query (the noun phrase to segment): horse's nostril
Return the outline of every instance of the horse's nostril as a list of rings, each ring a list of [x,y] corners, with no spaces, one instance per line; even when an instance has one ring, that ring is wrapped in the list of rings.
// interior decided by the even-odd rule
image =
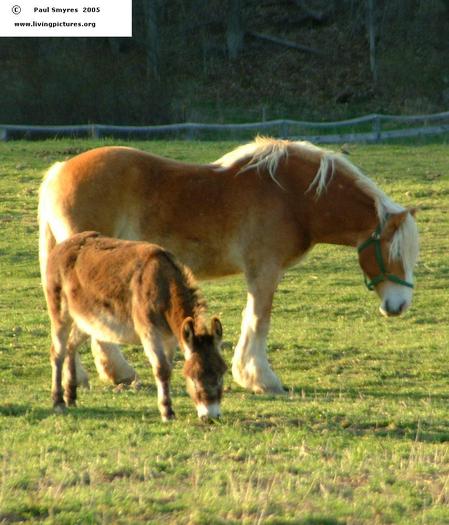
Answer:
[[[404,300],[399,306],[395,307],[387,300],[386,300],[382,308],[381,309],[384,313],[384,315],[391,316],[397,316],[401,314],[406,308],[407,304]]]

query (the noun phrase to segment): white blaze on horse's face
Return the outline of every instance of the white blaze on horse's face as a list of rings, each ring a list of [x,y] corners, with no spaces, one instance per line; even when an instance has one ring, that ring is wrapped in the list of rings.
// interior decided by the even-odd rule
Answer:
[[[186,380],[186,388],[195,405],[199,419],[205,420],[216,419],[221,415],[220,406],[223,390],[223,376],[227,368],[220,351],[222,336],[222,327],[218,318],[214,317],[211,323],[211,330],[209,331],[203,328],[200,332],[195,331],[194,321],[190,317],[184,321],[181,330],[181,340],[185,356],[184,373]]]

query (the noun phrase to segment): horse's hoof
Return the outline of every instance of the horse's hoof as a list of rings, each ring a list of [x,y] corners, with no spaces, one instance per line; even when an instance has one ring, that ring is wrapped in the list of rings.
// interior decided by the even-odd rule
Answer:
[[[120,393],[121,393],[129,389],[129,385],[125,383],[120,383],[113,388],[113,392],[117,394]]]
[[[131,382],[130,387],[136,391],[137,391],[141,390],[143,385],[142,384],[139,378],[136,373],[135,379]]]
[[[78,382],[77,386],[85,389],[90,390],[90,384],[88,379],[87,376],[86,377],[82,379]]]
[[[242,387],[257,394],[271,394],[280,395],[286,393],[283,386],[275,374],[270,369],[261,371],[256,375],[253,370],[249,373],[245,371],[245,368],[241,369],[236,365],[234,365],[232,371],[234,380]]]
[[[140,377],[136,374],[132,368],[132,374],[125,377],[120,377],[119,379],[115,378],[111,379],[113,383],[118,386],[123,385],[129,387],[139,389],[134,386],[136,385],[141,386]]]
[[[254,385],[252,388],[253,393],[258,394],[264,394],[281,395],[285,395],[288,393],[282,385],[278,386],[279,385],[268,385],[270,386],[262,385],[263,386],[258,385]]]

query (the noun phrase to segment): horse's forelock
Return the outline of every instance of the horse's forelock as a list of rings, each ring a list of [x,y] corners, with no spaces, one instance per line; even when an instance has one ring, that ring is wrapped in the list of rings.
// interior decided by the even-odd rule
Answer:
[[[393,237],[390,247],[390,258],[394,260],[401,260],[405,272],[409,274],[413,273],[413,268],[418,259],[419,253],[419,248],[418,231],[416,223],[412,215],[408,213],[405,219],[396,231]]]

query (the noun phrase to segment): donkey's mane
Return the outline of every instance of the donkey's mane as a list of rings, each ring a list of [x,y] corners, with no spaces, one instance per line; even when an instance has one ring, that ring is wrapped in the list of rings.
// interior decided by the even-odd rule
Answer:
[[[293,141],[276,139],[265,137],[257,137],[253,142],[238,147],[217,160],[214,164],[227,168],[237,164],[240,168],[238,174],[255,168],[259,171],[265,171],[277,185],[284,189],[277,177],[277,172],[280,162],[292,155],[298,156],[308,161],[315,162],[318,166],[316,175],[309,186],[307,192],[314,190],[316,199],[325,192],[329,183],[337,172],[341,175],[348,177],[367,195],[373,199],[379,220],[382,225],[386,221],[387,215],[404,211],[405,209],[390,199],[381,189],[347,158],[343,155],[327,149],[321,148],[306,141]],[[408,213],[406,218],[396,232],[390,247],[390,258],[395,259],[401,259],[406,272],[411,271],[418,257],[418,234],[416,224],[412,216]]]
[[[178,298],[185,308],[192,311],[196,329],[202,330],[204,325],[204,318],[207,308],[207,303],[200,290],[197,285],[196,281],[190,269],[181,263],[170,253],[164,250],[164,252],[162,252],[181,275],[182,282],[186,285],[178,289]]]

